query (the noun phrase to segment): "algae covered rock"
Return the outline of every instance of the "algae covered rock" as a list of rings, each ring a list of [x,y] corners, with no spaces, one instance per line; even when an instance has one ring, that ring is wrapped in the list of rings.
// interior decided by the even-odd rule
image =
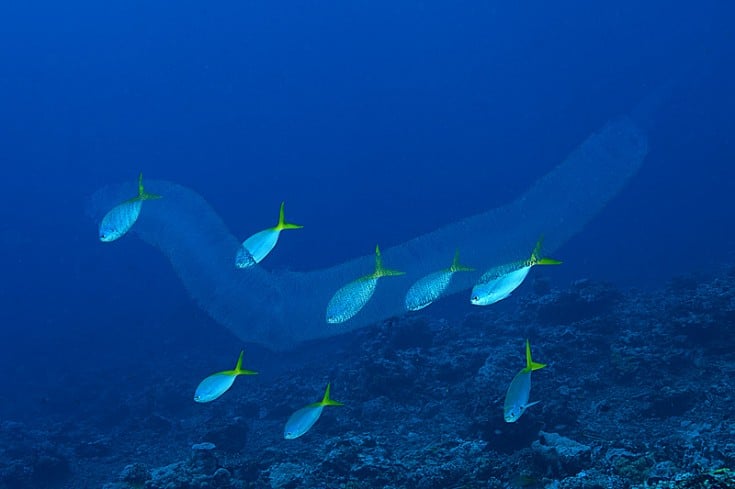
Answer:
[[[531,447],[538,462],[543,466],[547,466],[547,470],[552,472],[546,475],[555,477],[572,475],[578,473],[590,464],[591,447],[580,443],[555,433],[548,433],[541,431],[539,434],[539,439],[533,442]]]

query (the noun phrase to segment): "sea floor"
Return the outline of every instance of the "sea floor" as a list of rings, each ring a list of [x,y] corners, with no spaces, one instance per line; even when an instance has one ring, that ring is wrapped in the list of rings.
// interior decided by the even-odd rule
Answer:
[[[475,308],[462,319],[440,319],[428,310],[340,336],[304,345],[294,352],[245,356],[244,367],[261,371],[258,376],[238,378],[231,390],[216,401],[202,406],[191,400],[198,376],[233,367],[241,345],[227,337],[231,352],[215,357],[199,352],[182,352],[176,339],[162,344],[160,355],[146,355],[137,368],[101,364],[92,376],[77,382],[78,393],[64,384],[64,396],[51,392],[45,404],[11,412],[0,420],[0,488],[100,488],[112,489],[245,488],[544,488],[735,487],[735,403],[735,269],[716,277],[680,276],[656,291],[619,290],[606,284],[580,280],[565,289],[552,289],[542,279],[525,285],[519,297],[497,307]],[[506,388],[525,363],[524,341],[530,339],[534,360],[549,365],[532,373],[531,401],[541,401],[514,423],[504,422],[502,409]],[[312,430],[296,440],[283,439],[284,423],[294,410],[321,399],[327,381],[332,383],[331,396],[345,406],[327,407]]]

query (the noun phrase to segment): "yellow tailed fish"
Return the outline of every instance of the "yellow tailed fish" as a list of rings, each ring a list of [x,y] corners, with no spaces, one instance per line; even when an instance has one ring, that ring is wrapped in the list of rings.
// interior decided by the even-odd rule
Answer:
[[[194,399],[195,402],[203,403],[210,402],[218,398],[226,392],[233,384],[237,376],[242,375],[256,375],[258,372],[242,369],[242,361],[244,352],[241,350],[235,369],[218,372],[207,377],[199,384],[195,392]]]
[[[326,315],[326,319],[328,323],[341,323],[346,321],[354,316],[363,308],[373,295],[378,281],[381,277],[405,275],[405,272],[382,268],[382,259],[379,247],[376,244],[375,253],[375,269],[373,273],[359,278],[349,283],[338,290],[332,297],[327,306]]]
[[[525,279],[532,267],[536,265],[557,265],[563,262],[549,258],[541,258],[540,253],[543,239],[539,239],[529,259],[498,266],[487,271],[473,288],[470,299],[472,304],[481,306],[490,305],[508,297]]]
[[[529,399],[531,387],[531,372],[546,367],[546,364],[533,362],[531,356],[530,343],[526,339],[526,367],[516,374],[510,385],[506,394],[504,405],[504,420],[509,423],[517,421],[525,411],[528,408],[538,403],[538,401],[528,403]]]
[[[451,266],[442,270],[429,274],[415,282],[408,291],[405,298],[405,305],[407,310],[416,311],[426,307],[439,298],[440,298],[450,283],[452,277],[456,272],[469,271],[474,271],[474,268],[464,266],[459,263],[459,250],[456,250],[453,262]]]
[[[145,192],[142,180],[143,176],[140,172],[138,182],[138,195],[115,206],[103,217],[99,227],[99,239],[103,242],[109,242],[117,240],[130,230],[137,220],[140,214],[143,202],[147,200],[159,199],[162,196]]]
[[[299,229],[304,226],[285,222],[284,209],[285,202],[282,202],[280,207],[279,218],[277,225],[254,234],[245,240],[242,244],[236,256],[235,263],[237,268],[246,268],[262,261],[273,249],[277,243],[282,230],[289,229]]]
[[[284,439],[294,439],[299,437],[306,433],[316,422],[320,417],[325,406],[342,406],[343,404],[329,398],[330,390],[330,384],[328,384],[324,395],[321,401],[306,406],[298,410],[289,417],[284,429]]]

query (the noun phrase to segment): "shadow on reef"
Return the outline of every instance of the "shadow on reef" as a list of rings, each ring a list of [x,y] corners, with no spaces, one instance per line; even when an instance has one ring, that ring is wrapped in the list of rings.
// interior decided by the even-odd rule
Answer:
[[[474,308],[462,320],[450,322],[430,316],[430,309],[327,340],[309,343],[288,357],[274,354],[272,372],[265,366],[257,378],[240,379],[222,399],[204,406],[191,402],[191,385],[175,374],[151,379],[148,402],[140,402],[139,385],[98,385],[102,396],[117,394],[119,419],[112,428],[106,416],[93,416],[74,426],[59,424],[44,428],[8,421],[3,423],[0,488],[37,487],[41,484],[59,487],[83,487],[79,481],[107,481],[106,489],[263,488],[462,488],[483,487],[606,488],[651,487],[666,488],[735,487],[730,470],[735,462],[733,387],[735,368],[735,272],[712,278],[681,276],[659,291],[620,291],[608,284],[580,281],[561,291],[540,282],[533,285],[534,293],[497,308]],[[510,380],[524,365],[523,339],[531,338],[535,360],[549,365],[533,374],[531,401],[538,401],[516,423],[504,423],[502,405]],[[326,410],[312,430],[297,440],[283,440],[284,422],[294,410],[318,398],[329,380],[333,397],[346,405]],[[187,368],[209,369],[205,360],[188,361]],[[109,473],[121,473],[111,482]]]

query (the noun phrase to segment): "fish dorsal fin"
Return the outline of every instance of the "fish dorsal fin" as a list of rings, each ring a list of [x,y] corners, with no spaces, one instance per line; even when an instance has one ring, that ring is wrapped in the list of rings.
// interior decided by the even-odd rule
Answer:
[[[526,368],[523,370],[526,372],[530,372],[544,368],[547,364],[533,362],[531,355],[530,344],[529,340],[527,338],[526,343]]]
[[[162,196],[160,195],[149,193],[145,191],[143,183],[143,173],[140,171],[138,179],[138,195],[132,199],[129,200],[134,201],[140,201],[160,199]]]
[[[470,272],[475,270],[474,268],[465,266],[460,264],[459,257],[459,249],[456,249],[452,264],[449,269],[450,272],[462,272],[460,271]]]
[[[328,383],[323,397],[322,401],[316,404],[323,406],[341,406],[344,404],[343,403],[330,399],[330,393],[331,383]]]
[[[546,257],[542,257],[541,254],[544,236],[542,234],[538,240],[529,260],[526,262],[527,266],[542,265],[558,265],[562,263],[561,261]]]
[[[372,275],[366,277],[369,278],[378,278],[388,276],[397,276],[404,275],[405,272],[394,270],[384,268],[382,262],[382,256],[378,245],[376,245],[375,252],[375,270]]]
[[[285,200],[281,204],[279,214],[279,219],[277,225],[273,228],[278,231],[288,229],[300,229],[304,226],[291,223],[285,222],[285,212],[284,214]]]

